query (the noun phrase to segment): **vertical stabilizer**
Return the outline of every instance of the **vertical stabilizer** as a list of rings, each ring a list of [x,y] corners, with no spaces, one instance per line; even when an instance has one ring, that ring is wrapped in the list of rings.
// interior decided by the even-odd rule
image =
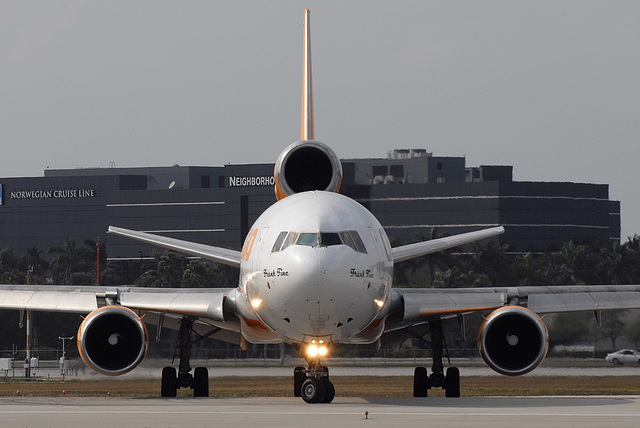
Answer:
[[[313,106],[312,83],[311,58],[310,24],[310,10],[306,8],[305,13],[304,28],[305,26],[304,47],[303,82],[302,105],[302,119],[301,140],[314,140],[314,134]]]

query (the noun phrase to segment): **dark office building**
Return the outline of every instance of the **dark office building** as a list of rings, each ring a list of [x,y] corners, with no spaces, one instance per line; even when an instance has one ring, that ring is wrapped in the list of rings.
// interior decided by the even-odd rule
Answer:
[[[110,225],[155,233],[239,250],[244,237],[254,220],[275,201],[273,189],[273,163],[214,167],[176,166],[170,167],[46,170],[43,177],[0,179],[0,248],[12,247],[17,255],[32,246],[44,250],[69,238],[81,243],[86,239],[106,241],[109,258],[113,260],[148,256],[153,248],[124,238],[106,235],[106,228]],[[437,157],[423,150],[394,150],[384,159],[343,159],[344,176],[342,192],[360,202],[376,215],[392,239],[408,242],[434,235],[454,234],[499,225],[505,226],[506,232],[499,239],[521,251],[559,246],[569,240],[581,241],[588,238],[620,240],[620,202],[609,200],[608,185],[575,183],[513,182],[511,166],[486,166],[466,168],[464,157]]]

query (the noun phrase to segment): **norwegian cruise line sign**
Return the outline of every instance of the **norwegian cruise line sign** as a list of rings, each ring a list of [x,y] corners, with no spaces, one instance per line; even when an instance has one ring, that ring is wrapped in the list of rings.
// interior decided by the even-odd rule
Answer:
[[[21,190],[12,190],[8,192],[4,189],[2,193],[6,193],[9,198],[14,199],[64,199],[87,198],[91,198],[96,196],[95,189],[77,188],[73,188],[69,189],[51,189]],[[0,185],[0,189],[4,186]]]

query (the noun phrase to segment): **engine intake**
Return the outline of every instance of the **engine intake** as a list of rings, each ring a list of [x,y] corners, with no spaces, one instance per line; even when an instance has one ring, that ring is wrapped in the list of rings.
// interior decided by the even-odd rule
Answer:
[[[497,372],[504,375],[515,376],[526,374],[536,368],[544,359],[548,350],[548,334],[547,327],[539,316],[528,309],[518,306],[508,306],[496,310],[489,315],[482,325],[479,332],[478,343],[480,353],[487,365]]]
[[[276,162],[274,174],[275,178],[275,193],[278,200],[296,193],[315,190],[338,192],[341,184],[343,173],[339,158],[330,147],[321,142],[304,140],[289,145],[279,156]]]
[[[87,366],[99,373],[112,376],[125,374],[137,367],[144,358],[148,349],[148,332],[145,324],[135,312],[125,307],[119,306],[107,306],[95,310],[86,317],[80,326],[78,332],[78,349],[81,356]]]

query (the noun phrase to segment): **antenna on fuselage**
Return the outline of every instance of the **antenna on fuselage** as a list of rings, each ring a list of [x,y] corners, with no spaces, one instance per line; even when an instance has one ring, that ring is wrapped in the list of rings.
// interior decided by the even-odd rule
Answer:
[[[304,28],[305,26],[304,47],[303,82],[302,101],[302,115],[301,140],[314,140],[313,100],[312,87],[311,56],[310,23],[310,10],[306,8],[305,13]]]

